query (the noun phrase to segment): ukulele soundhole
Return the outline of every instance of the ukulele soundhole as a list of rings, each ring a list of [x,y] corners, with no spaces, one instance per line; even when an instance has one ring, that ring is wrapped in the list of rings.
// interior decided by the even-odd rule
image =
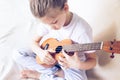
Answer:
[[[57,54],[58,53],[62,51],[62,46],[58,46],[55,50]]]

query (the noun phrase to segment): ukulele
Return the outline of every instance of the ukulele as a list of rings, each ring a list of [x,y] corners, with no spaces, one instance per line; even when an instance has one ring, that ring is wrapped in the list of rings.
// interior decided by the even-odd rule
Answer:
[[[102,50],[107,52],[112,53],[111,58],[114,58],[114,53],[120,53],[120,41],[115,41],[117,40],[112,41],[100,42],[91,43],[79,44],[73,44],[72,40],[68,39],[62,40],[63,41],[58,41],[58,40],[54,38],[50,38],[46,40],[41,44],[41,48],[44,49],[48,50],[51,49],[56,52],[50,54],[57,60],[59,60],[59,56],[64,57],[63,53],[62,55],[62,50],[64,50],[67,54],[71,56],[73,55],[75,51],[82,52],[87,51],[98,50]],[[36,60],[38,64],[42,64],[45,65],[40,59],[37,55],[36,58]]]

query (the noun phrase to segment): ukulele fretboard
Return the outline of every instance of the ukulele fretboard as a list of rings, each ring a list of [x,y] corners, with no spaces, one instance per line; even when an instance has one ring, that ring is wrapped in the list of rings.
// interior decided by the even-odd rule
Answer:
[[[101,50],[102,48],[102,42],[98,42],[96,43],[92,43],[80,44],[76,44],[68,45],[64,45],[63,48],[66,52],[70,52],[79,51],[81,52],[86,51],[97,50]]]

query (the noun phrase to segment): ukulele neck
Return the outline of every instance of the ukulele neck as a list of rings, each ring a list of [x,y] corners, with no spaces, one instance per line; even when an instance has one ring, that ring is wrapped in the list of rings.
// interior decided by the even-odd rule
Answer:
[[[66,52],[73,52],[77,51],[81,52],[88,51],[97,50],[101,50],[103,45],[103,42],[95,42],[97,43],[92,43],[80,44],[76,44],[68,45],[64,45],[63,48]]]

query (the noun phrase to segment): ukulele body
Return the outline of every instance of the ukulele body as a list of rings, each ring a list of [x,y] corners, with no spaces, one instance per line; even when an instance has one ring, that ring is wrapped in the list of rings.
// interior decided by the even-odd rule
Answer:
[[[53,53],[51,52],[52,57],[56,59],[58,61],[59,60],[59,56],[64,57],[61,51],[62,50],[62,46],[72,44],[72,41],[69,39],[65,39],[61,41],[56,40],[58,39],[52,38],[50,38],[46,40],[41,44],[41,48],[44,49],[45,46],[48,45],[47,51],[48,50],[52,51],[51,50],[56,53]],[[36,61],[37,63],[47,67],[48,66],[49,66],[51,65],[46,65],[46,64],[42,62],[38,56],[36,56]],[[54,64],[52,65],[51,66],[52,66],[56,65]],[[56,61],[56,63],[57,63],[57,62]]]

